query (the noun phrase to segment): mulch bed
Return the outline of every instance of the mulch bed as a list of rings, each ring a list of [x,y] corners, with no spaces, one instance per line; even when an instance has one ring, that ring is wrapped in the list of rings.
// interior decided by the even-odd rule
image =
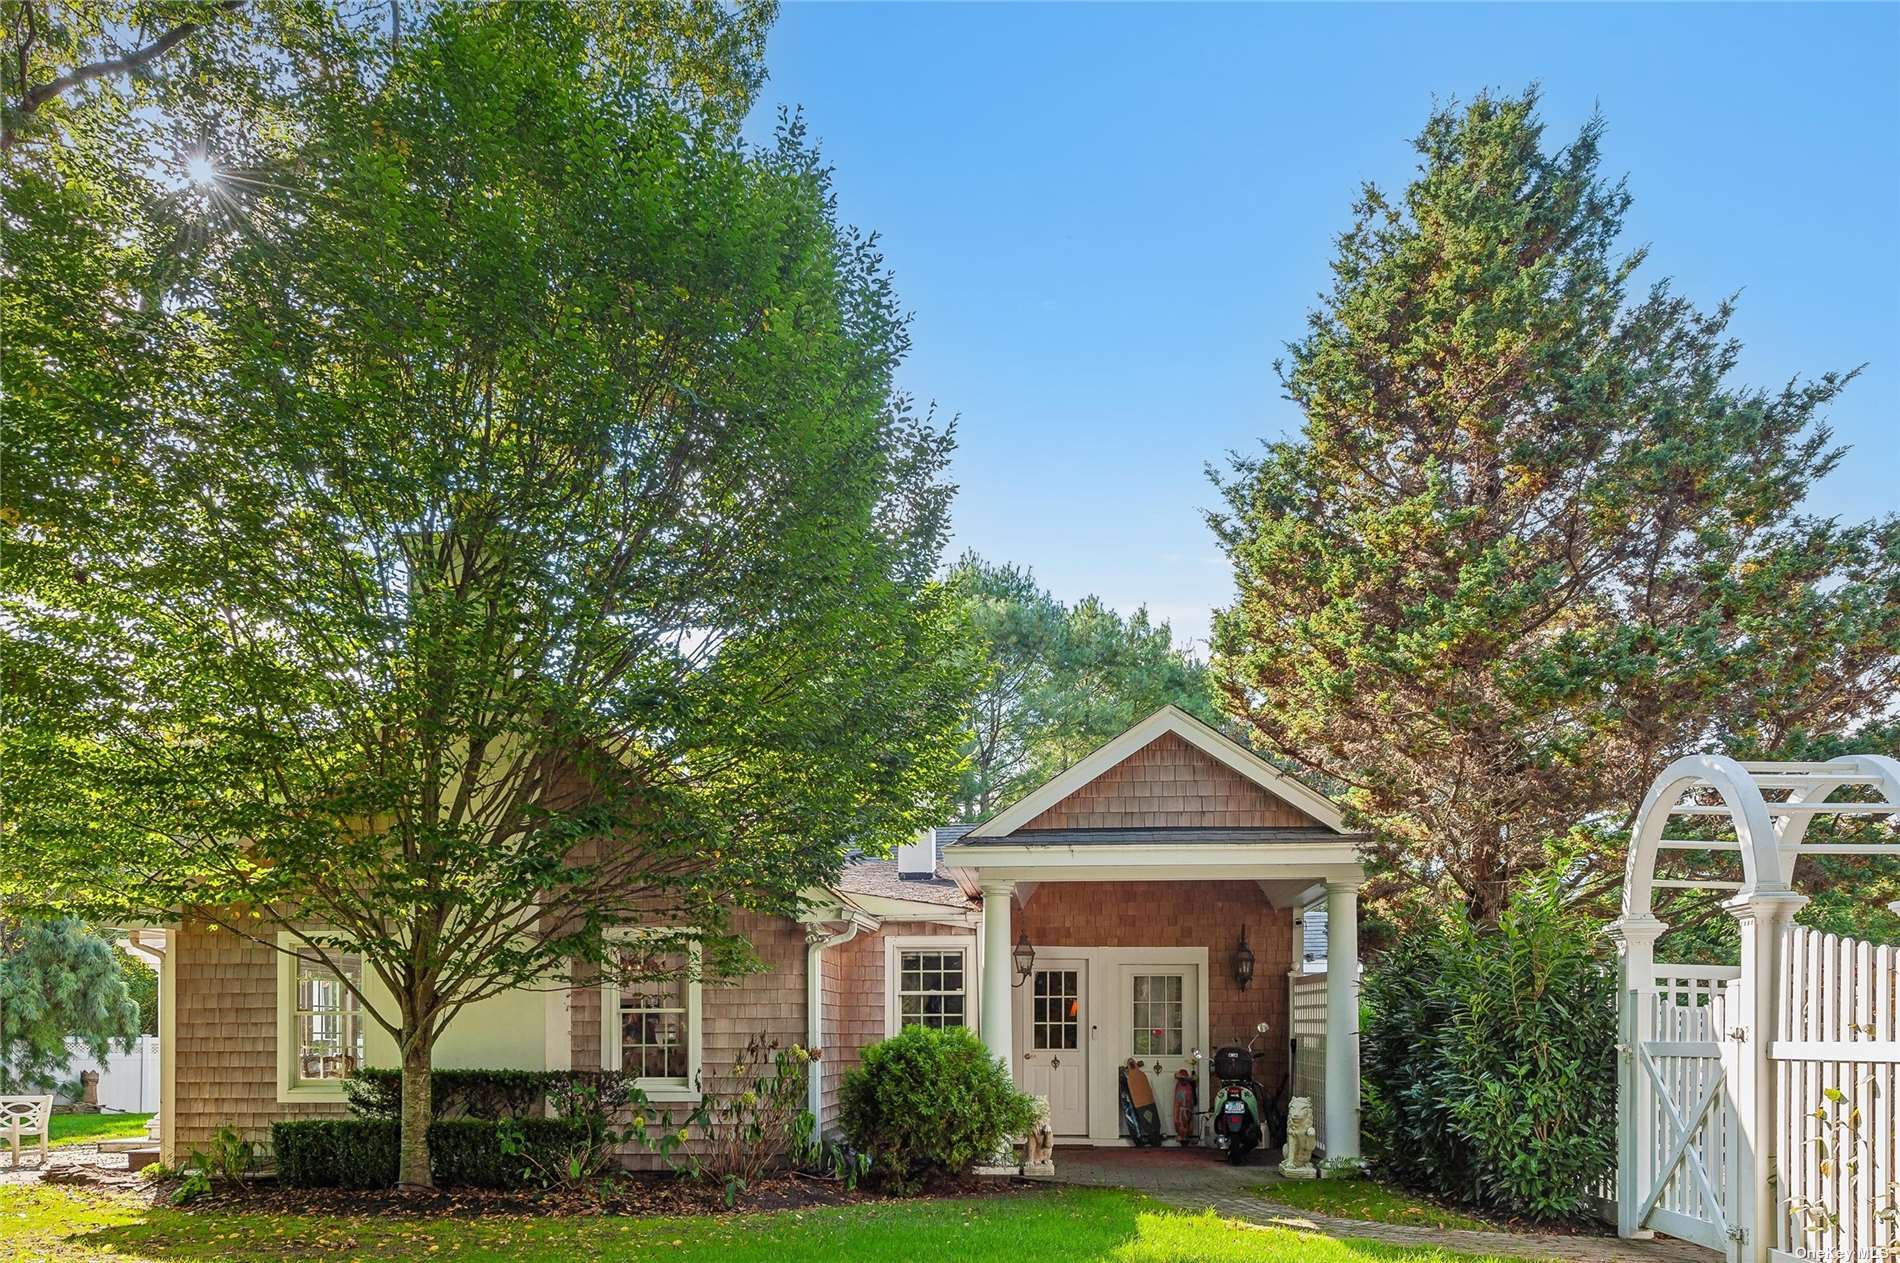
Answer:
[[[680,1216],[796,1210],[897,1200],[865,1189],[847,1190],[838,1181],[793,1174],[774,1175],[757,1182],[727,1206],[722,1185],[710,1180],[697,1181],[663,1173],[629,1173],[613,1179],[611,1190],[491,1190],[460,1188],[419,1191],[285,1188],[268,1178],[247,1181],[241,1186],[219,1186],[183,1208],[191,1211],[338,1216],[469,1219],[529,1216]],[[940,1181],[925,1188],[918,1196],[962,1198],[1010,1195],[1035,1186],[1020,1181],[973,1178]],[[156,1190],[160,1197],[169,1197],[170,1181]]]

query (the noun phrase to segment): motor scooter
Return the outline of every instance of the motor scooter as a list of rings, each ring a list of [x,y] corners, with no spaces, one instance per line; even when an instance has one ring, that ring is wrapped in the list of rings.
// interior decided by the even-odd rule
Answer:
[[[1256,1036],[1244,1047],[1230,1045],[1219,1048],[1214,1052],[1212,1070],[1218,1083],[1213,1093],[1211,1109],[1215,1145],[1224,1152],[1230,1164],[1241,1164],[1249,1152],[1261,1144],[1265,1126],[1261,1103],[1253,1083],[1254,1045],[1264,1038],[1270,1028],[1265,1021],[1256,1026]]]

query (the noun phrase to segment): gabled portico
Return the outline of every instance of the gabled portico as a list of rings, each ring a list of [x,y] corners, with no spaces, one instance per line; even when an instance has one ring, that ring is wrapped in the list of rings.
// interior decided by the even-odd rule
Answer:
[[[1246,1043],[1260,1020],[1270,1024],[1256,1077],[1268,1094],[1278,1091],[1287,1063],[1289,972],[1300,968],[1293,912],[1324,898],[1333,930],[1328,995],[1325,1140],[1332,1156],[1358,1156],[1356,901],[1363,874],[1357,855],[1359,841],[1330,801],[1180,709],[1164,708],[944,849],[943,860],[983,902],[980,1031],[1025,1089],[1050,1096],[1057,1132],[1072,1141],[1117,1143],[1116,1068],[1133,1059],[1150,1078],[1168,1131],[1177,1070],[1195,1070],[1202,1109],[1210,1097],[1206,1062],[1191,1055],[1228,1043]]]

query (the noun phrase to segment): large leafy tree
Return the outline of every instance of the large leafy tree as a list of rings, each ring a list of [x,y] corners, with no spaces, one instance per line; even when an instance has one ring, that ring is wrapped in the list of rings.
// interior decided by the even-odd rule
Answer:
[[[56,1086],[70,1062],[69,1040],[79,1040],[102,1063],[115,1041],[127,1048],[141,1031],[141,1007],[129,990],[111,945],[75,918],[40,919],[0,917],[0,1092],[43,1092]]]
[[[1852,374],[1762,391],[1731,383],[1738,348],[1725,334],[1730,305],[1702,313],[1663,284],[1629,293],[1642,253],[1616,253],[1628,193],[1599,175],[1599,120],[1560,148],[1546,147],[1533,92],[1438,109],[1418,138],[1419,174],[1396,200],[1368,186],[1333,263],[1334,284],[1280,371],[1305,421],[1299,435],[1234,463],[1214,525],[1233,560],[1238,599],[1216,617],[1214,675],[1225,703],[1270,751],[1336,783],[1384,857],[1411,881],[1460,894],[1482,919],[1498,914],[1517,875],[1546,864],[1547,845],[1581,823],[1630,813],[1665,760],[1712,744],[1768,753],[1866,721],[1890,701],[1900,680],[1900,527],[1892,521],[1854,525],[1802,515],[1803,498],[1840,458],[1818,416]]]
[[[937,818],[952,786],[967,682],[957,619],[932,580],[945,524],[947,440],[891,389],[907,335],[878,253],[835,221],[826,172],[792,124],[763,152],[739,145],[727,113],[689,110],[610,7],[502,5],[410,9],[399,42],[362,44],[347,26],[312,42],[313,76],[250,164],[177,201],[202,232],[141,331],[156,364],[106,426],[46,448],[65,463],[10,489],[4,611],[14,689],[4,738],[11,783],[0,853],[5,895],[124,916],[184,918],[328,960],[358,952],[371,979],[357,998],[396,1041],[403,1069],[402,1181],[426,1185],[431,1049],[462,1008],[507,988],[640,966],[609,950],[607,930],[628,920],[678,927],[654,954],[682,960],[688,941],[712,976],[748,967],[732,909],[795,913],[801,891],[835,876],[849,848],[884,845]],[[68,364],[40,362],[49,402],[27,400],[25,428],[64,433],[41,409],[93,405]],[[161,251],[110,268],[136,277]]]
[[[1039,585],[1027,568],[987,561],[970,552],[960,559],[947,580],[968,624],[978,657],[980,685],[970,707],[967,755],[958,795],[960,811],[965,819],[982,819],[1057,773],[1161,706],[1172,703],[1213,722],[1216,717],[1202,664],[1175,646],[1169,624],[1151,622],[1144,607],[1126,618],[1092,595],[1068,607]]]

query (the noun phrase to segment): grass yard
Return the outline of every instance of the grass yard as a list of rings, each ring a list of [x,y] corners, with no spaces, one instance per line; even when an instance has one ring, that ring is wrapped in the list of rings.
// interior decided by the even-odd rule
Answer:
[[[976,1200],[885,1203],[815,1211],[707,1218],[557,1218],[524,1216],[470,1220],[415,1220],[252,1215],[149,1209],[131,1200],[44,1186],[0,1186],[0,1262],[112,1259],[119,1263],[220,1259],[238,1263],[426,1258],[444,1263],[543,1263],[580,1258],[737,1263],[845,1263],[889,1260],[1017,1263],[1024,1258],[1144,1263],[1476,1263],[1472,1256],[1335,1239],[1167,1210],[1142,1196],[1117,1190],[1077,1189]]]
[[[97,1142],[103,1140],[145,1137],[150,1114],[56,1114],[50,1120],[49,1144],[55,1146]]]
[[[1283,1180],[1262,1188],[1261,1195],[1270,1202],[1309,1213],[1385,1223],[1449,1229],[1496,1230],[1496,1226],[1366,1179]]]

